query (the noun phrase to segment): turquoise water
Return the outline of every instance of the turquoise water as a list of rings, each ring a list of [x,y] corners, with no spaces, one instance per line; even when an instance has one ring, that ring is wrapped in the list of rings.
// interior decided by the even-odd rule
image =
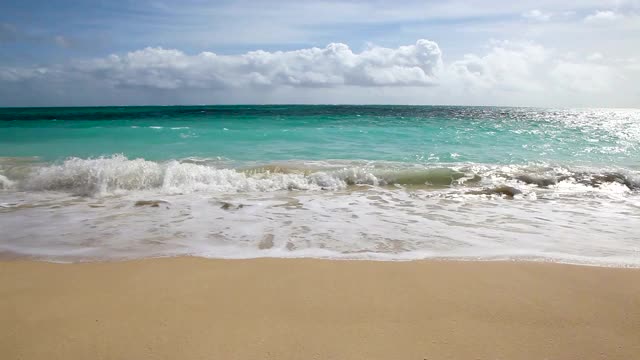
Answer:
[[[640,267],[640,110],[606,109],[561,110],[553,109],[420,106],[278,106],[229,106],[0,109],[0,255],[25,256],[57,261],[115,260],[156,256],[192,255],[217,258],[312,257],[340,259],[409,260],[430,258],[536,260],[598,265]]]
[[[68,157],[86,158],[122,154],[128,157],[155,160],[181,159],[190,157],[209,158],[222,158],[234,161],[322,160],[327,159],[374,160],[425,163],[467,162],[497,164],[517,164],[536,162],[568,164],[614,165],[640,167],[640,110],[567,110],[512,108],[403,106],[197,106],[192,107],[56,108],[28,109],[0,109],[0,156],[11,157],[37,156],[45,160],[61,160]]]

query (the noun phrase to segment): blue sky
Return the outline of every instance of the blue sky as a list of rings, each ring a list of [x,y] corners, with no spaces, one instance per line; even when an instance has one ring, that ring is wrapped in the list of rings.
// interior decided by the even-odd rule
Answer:
[[[514,2],[502,0],[476,1],[217,1],[25,1],[0,3],[0,105],[7,106],[296,102],[399,103],[556,106],[599,106],[640,107],[640,91],[636,85],[640,77],[640,1],[603,0]],[[347,49],[321,51],[307,58],[309,48],[325,49],[332,43],[346,44]],[[422,39],[429,41],[429,46],[417,44]],[[260,56],[247,55],[262,49]]]

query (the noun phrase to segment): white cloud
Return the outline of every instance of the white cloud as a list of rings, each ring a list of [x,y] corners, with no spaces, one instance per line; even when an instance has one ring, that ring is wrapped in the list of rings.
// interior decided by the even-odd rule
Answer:
[[[180,51],[157,48],[145,48],[122,56],[112,55],[106,58],[75,63],[73,67],[76,72],[105,81],[117,87],[147,87],[165,89],[192,88],[210,88],[256,86],[331,87],[347,85],[362,86],[427,86],[435,84],[435,77],[442,65],[440,49],[436,43],[428,40],[419,40],[414,45],[402,46],[395,49],[372,47],[360,53],[354,53],[346,44],[334,43],[322,48],[313,48],[282,52],[253,51],[242,55],[231,56],[205,52],[191,56]]]
[[[463,104],[496,104],[542,106],[587,106],[591,107],[606,106],[635,107],[640,106],[640,98],[634,84],[639,78],[638,73],[634,74],[630,68],[622,68],[600,53],[580,57],[576,54],[569,54],[528,42],[494,42],[485,55],[470,54],[461,59],[445,65],[441,89],[447,92],[450,99],[463,99]]]
[[[603,60],[604,58],[603,54],[599,52],[595,52],[587,56],[587,60],[590,61],[595,62]]]
[[[537,9],[534,9],[523,13],[523,17],[530,20],[535,21],[545,22],[550,20],[552,16],[552,14],[551,13],[547,13]]]
[[[627,59],[624,59],[622,62],[624,65],[626,69],[634,71],[640,72],[640,58],[631,58]]]
[[[36,99],[56,96],[55,105],[65,105],[71,101],[89,100],[91,104],[136,103],[174,104],[185,103],[239,103],[295,102],[424,103],[526,105],[543,106],[548,105],[637,106],[639,100],[635,89],[639,74],[633,66],[621,66],[605,51],[587,55],[569,54],[531,42],[493,41],[484,53],[467,55],[447,63],[437,43],[427,40],[419,40],[415,44],[393,48],[372,46],[361,52],[353,52],[346,44],[334,43],[322,48],[309,48],[290,51],[253,51],[238,55],[219,55],[209,52],[192,55],[174,49],[148,48],[124,54],[48,67],[0,68],[0,103],[9,101],[27,87]]]
[[[484,55],[470,54],[461,59],[445,65],[445,71],[441,80],[442,86],[437,88],[446,92],[450,99],[464,99],[464,104],[497,104],[543,106],[609,106],[636,107],[640,105],[640,97],[634,84],[639,78],[640,73],[634,73],[631,67],[622,67],[612,59],[598,52],[587,56],[562,52],[529,42],[505,42],[495,42]]]
[[[614,70],[608,66],[597,64],[583,63],[560,62],[555,65],[550,74],[555,83],[559,86],[563,87],[572,92],[605,93],[611,91],[614,81]]]
[[[611,10],[599,10],[594,13],[589,15],[584,18],[585,23],[594,24],[598,24],[607,23],[618,19],[622,16]]]
[[[30,80],[35,79],[46,79],[52,72],[49,68],[17,68],[5,67],[0,69],[0,82],[18,82]]]
[[[539,81],[538,70],[550,56],[549,51],[539,45],[527,43],[496,42],[488,54],[480,56],[474,54],[466,55],[464,59],[453,62],[449,67],[449,71],[454,79],[464,82],[468,87],[484,89],[493,88],[516,91],[521,91],[541,89],[542,85]]]

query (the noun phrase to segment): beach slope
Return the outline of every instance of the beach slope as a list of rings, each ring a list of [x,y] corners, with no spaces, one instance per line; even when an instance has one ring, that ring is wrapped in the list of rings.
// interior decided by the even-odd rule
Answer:
[[[194,258],[168,258],[112,263],[58,264],[26,261],[1,261],[0,269],[0,359],[438,359],[633,359],[640,355],[640,270],[516,262],[453,262],[437,261],[391,262],[265,259],[249,260],[213,260]]]

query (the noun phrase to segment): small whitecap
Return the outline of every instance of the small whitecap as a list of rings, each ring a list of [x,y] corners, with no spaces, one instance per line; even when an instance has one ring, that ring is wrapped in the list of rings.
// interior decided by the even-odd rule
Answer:
[[[14,186],[14,182],[10,180],[6,177],[4,175],[0,175],[0,189],[8,189]]]

